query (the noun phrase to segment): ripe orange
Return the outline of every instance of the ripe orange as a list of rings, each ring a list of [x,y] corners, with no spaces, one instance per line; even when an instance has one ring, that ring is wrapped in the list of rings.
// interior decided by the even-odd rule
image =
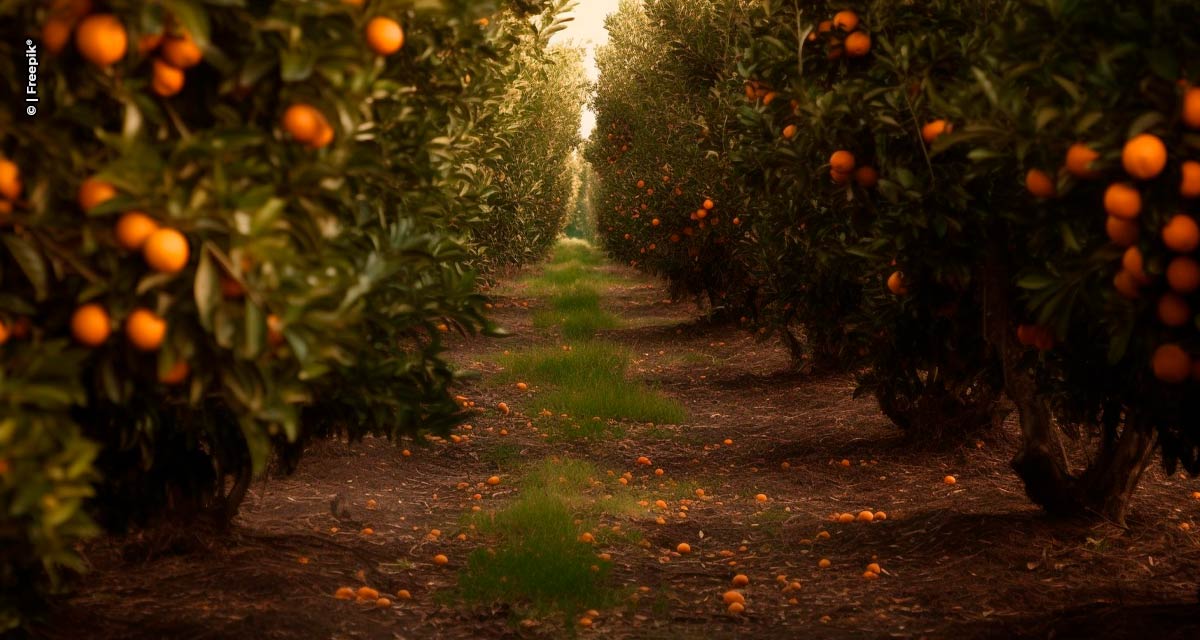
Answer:
[[[362,586],[355,593],[357,599],[361,601],[373,601],[379,599],[379,594],[377,590],[366,586]]]
[[[1111,216],[1128,220],[1135,219],[1140,213],[1142,206],[1141,193],[1130,183],[1121,182],[1111,184],[1107,189],[1104,196],[1104,204],[1106,212]]]
[[[855,12],[848,10],[843,10],[834,15],[833,26],[837,27],[846,32],[852,32],[859,26],[859,18]]]
[[[393,54],[401,49],[404,43],[404,33],[400,24],[395,20],[381,16],[373,18],[366,26],[366,37],[368,45],[376,54],[385,56]]]
[[[119,219],[115,228],[115,235],[119,245],[128,250],[133,251],[141,249],[148,237],[160,228],[157,222],[142,212],[132,211],[122,215]]]
[[[677,546],[676,551],[681,554],[687,554],[691,552],[691,546],[687,543],[679,543]]]
[[[948,475],[943,478],[943,483],[947,485],[955,485],[957,481],[955,477],[951,475]]]
[[[111,322],[107,311],[99,305],[94,303],[89,303],[80,307],[73,313],[71,321],[71,329],[73,337],[79,342],[87,346],[95,347],[105,342],[111,332]]]
[[[768,496],[760,493],[755,496],[756,503],[757,502],[767,502],[768,500]]]
[[[1147,283],[1149,280],[1144,270],[1144,258],[1142,253],[1139,248],[1135,246],[1131,246],[1125,252],[1122,259],[1122,265],[1124,270],[1129,272],[1136,279],[1141,283]]]
[[[448,562],[448,558],[443,554],[438,554],[433,557],[433,562],[438,565],[446,565]]]
[[[352,588],[348,587],[340,587],[335,593],[335,598],[341,600],[350,600],[355,598],[355,592]]]
[[[1151,134],[1140,134],[1127,142],[1122,153],[1122,160],[1125,171],[1138,180],[1148,180],[1156,177],[1163,171],[1167,162],[1167,150],[1161,139]]]
[[[1200,289],[1200,264],[1195,259],[1185,256],[1179,256],[1172,259],[1168,264],[1166,272],[1167,281],[1172,290],[1182,294],[1188,294]]]
[[[161,46],[160,54],[165,62],[178,69],[188,69],[200,63],[203,58],[203,52],[192,37],[188,31],[181,31],[179,34],[165,38]]]
[[[1188,88],[1184,94],[1181,118],[1185,125],[1193,129],[1200,129],[1200,88]]]
[[[190,373],[190,368],[187,361],[179,360],[170,369],[159,376],[159,381],[164,384],[169,385],[175,385],[180,384],[186,380]]]
[[[185,267],[189,259],[190,253],[188,242],[185,236],[176,230],[165,227],[154,232],[147,238],[143,247],[143,255],[148,265],[154,270],[166,273],[177,273]]]
[[[733,586],[738,587],[743,587],[748,585],[750,580],[746,575],[742,574],[738,574],[733,577],[732,582]]]
[[[637,188],[641,189],[645,188],[645,184],[644,180],[638,180],[636,184]]]
[[[162,97],[170,97],[182,91],[185,81],[185,75],[182,70],[156,59],[153,64],[152,89],[156,94]]]
[[[1120,247],[1127,247],[1133,245],[1137,240],[1140,234],[1140,230],[1136,221],[1131,221],[1109,216],[1106,222],[1106,232],[1113,244]]]
[[[1191,358],[1178,344],[1163,344],[1156,349],[1152,357],[1152,369],[1155,377],[1164,382],[1176,384],[1186,381],[1191,376]]]
[[[486,481],[488,485],[495,486],[501,483],[501,478],[498,476],[491,476]]]
[[[1192,312],[1184,298],[1175,293],[1166,293],[1159,300],[1157,307],[1158,317],[1163,324],[1170,327],[1180,327],[1186,325],[1192,318]]]
[[[791,139],[797,134],[798,128],[793,124],[789,124],[783,129],[782,134],[785,139]]]
[[[710,199],[706,199],[703,203],[703,209],[707,211],[711,210],[715,207],[715,203]]]
[[[0,345],[5,344],[9,339],[13,332],[12,332],[7,324],[2,320],[0,320]]]
[[[723,593],[723,602],[726,604],[732,604],[736,603],[740,604],[744,604],[745,600],[744,596],[739,591],[730,590]]]
[[[16,163],[5,158],[0,158],[0,196],[9,200],[15,200],[19,198],[23,187],[20,177],[20,171]]]
[[[160,347],[166,335],[167,325],[164,319],[148,309],[140,308],[133,311],[126,320],[126,335],[130,342],[138,349],[142,351],[153,351]]]
[[[1187,253],[1195,250],[1200,244],[1200,228],[1192,217],[1182,214],[1177,214],[1170,218],[1162,231],[1162,237],[1165,245],[1170,249],[1179,253]]]
[[[72,25],[70,21],[59,17],[52,17],[47,19],[43,26],[41,37],[42,44],[49,53],[56,55],[62,51],[70,39]]]
[[[895,295],[899,296],[903,296],[908,294],[907,284],[905,283],[903,274],[899,271],[895,271],[888,277],[887,284],[888,289]]]
[[[954,127],[945,120],[939,119],[927,123],[922,129],[922,137],[926,144],[933,144],[935,140],[943,134],[948,133],[952,133]]]
[[[742,614],[745,610],[745,605],[740,603],[732,603],[728,605],[728,609],[729,613],[734,614]]]
[[[1095,178],[1099,173],[1090,167],[1099,158],[1099,154],[1083,143],[1075,143],[1068,150],[1066,156],[1066,167],[1069,173],[1078,178],[1085,179]]]
[[[1047,173],[1038,169],[1030,169],[1026,176],[1026,186],[1028,191],[1037,198],[1050,198],[1055,196],[1057,192],[1055,183]]]
[[[647,466],[651,464],[651,460],[645,456],[640,456],[635,460],[636,464],[641,465]]]
[[[827,33],[833,30],[833,23],[830,19],[819,23],[817,30],[820,33]]]
[[[1114,276],[1113,285],[1116,291],[1123,297],[1130,299],[1136,299],[1140,297],[1139,284],[1134,275],[1123,269]]]
[[[318,134],[313,140],[308,143],[308,147],[315,149],[323,148],[329,145],[334,140],[334,131],[327,121],[322,117]]]
[[[852,514],[848,513],[842,513],[837,516],[836,521],[840,523],[848,523],[852,522],[856,519]]]
[[[832,170],[842,174],[848,174],[852,172],[856,165],[855,157],[851,152],[844,150],[838,150],[833,153],[830,158],[830,165]]]
[[[102,67],[107,67],[121,60],[127,54],[128,38],[125,28],[118,18],[110,14],[93,14],[80,21],[76,28],[75,37],[76,46],[82,56],[93,64]]]
[[[82,210],[86,212],[99,205],[111,199],[117,195],[116,188],[111,184],[105,181],[95,178],[88,178],[83,181],[80,186],[77,199]]]
[[[653,218],[651,221],[651,225],[655,227],[660,226],[661,222],[659,218]]]
[[[321,133],[324,116],[315,108],[307,104],[292,104],[284,113],[282,120],[284,130],[298,142],[307,143],[315,141]]]
[[[861,187],[867,189],[875,187],[878,183],[879,175],[877,170],[870,166],[861,166],[855,170],[853,176],[856,183]]]
[[[1194,161],[1184,161],[1181,166],[1181,176],[1180,195],[1185,198],[1200,198],[1200,162]]]
[[[829,568],[831,565],[831,561],[827,559],[823,558],[824,559],[819,560],[818,565],[820,569]]]
[[[850,57],[862,57],[868,54],[871,48],[871,36],[865,32],[859,31],[847,36],[844,43],[846,55]]]
[[[375,600],[374,605],[378,608],[386,608],[391,606],[391,601],[385,597],[381,597]]]
[[[867,522],[872,522],[874,519],[874,515],[871,511],[867,510],[863,510],[858,514],[857,519],[858,521]]]

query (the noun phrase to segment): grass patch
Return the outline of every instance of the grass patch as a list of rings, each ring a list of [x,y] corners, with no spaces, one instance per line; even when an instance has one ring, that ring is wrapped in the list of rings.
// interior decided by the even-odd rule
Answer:
[[[587,608],[600,608],[614,604],[622,598],[619,591],[605,585],[610,563],[598,559],[595,546],[579,540],[581,534],[596,527],[593,521],[587,521],[587,513],[594,510],[595,501],[587,495],[599,474],[594,466],[584,461],[555,459],[543,461],[532,466],[521,481],[519,498],[498,513],[473,515],[473,522],[480,533],[495,540],[492,552],[481,548],[470,555],[467,566],[459,576],[459,588],[464,598],[478,602],[505,602],[524,613],[541,614],[560,612],[569,617]],[[582,515],[585,521],[575,524]]]
[[[590,339],[600,330],[615,328],[619,324],[617,318],[600,307],[600,293],[593,287],[577,283],[553,295],[550,300],[551,309],[539,312],[534,315],[534,326],[538,328],[549,328],[558,325],[563,336],[569,340],[576,341]]]
[[[686,420],[686,412],[680,403],[627,378],[626,374],[630,361],[629,353],[613,345],[595,342],[585,342],[574,346],[568,351],[552,348],[542,348],[501,357],[500,364],[506,369],[492,379],[501,384],[524,381],[543,387],[546,391],[538,395],[534,403],[555,413],[583,419],[597,417],[603,420],[619,420],[676,424]]]
[[[625,426],[618,423],[601,420],[595,420],[590,417],[576,419],[556,416],[541,416],[534,419],[534,423],[540,431],[548,435],[547,441],[558,442],[582,440],[595,441],[617,439],[624,436],[627,430]]]
[[[520,446],[511,444],[500,444],[480,452],[480,458],[482,461],[494,464],[502,469],[513,468],[521,461],[522,455]]]

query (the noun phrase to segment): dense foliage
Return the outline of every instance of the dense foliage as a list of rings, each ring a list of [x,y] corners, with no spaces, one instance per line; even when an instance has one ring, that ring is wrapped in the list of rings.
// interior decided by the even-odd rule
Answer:
[[[25,43],[37,44],[37,115],[0,109],[0,563],[0,631],[19,623],[17,612],[64,568],[78,569],[75,543],[101,526],[116,530],[170,518],[225,523],[235,512],[249,481],[275,455],[292,466],[307,439],[324,434],[398,436],[447,429],[463,417],[448,389],[456,375],[439,355],[446,332],[491,332],[474,280],[477,270],[538,259],[564,223],[571,182],[566,165],[577,135],[582,73],[576,52],[546,49],[567,1],[344,2],[340,0],[253,2],[59,0],[51,3],[7,3],[0,7],[0,77],[7,88],[26,86]],[[512,223],[527,231],[496,236],[495,227]]]
[[[595,103],[600,123],[589,152],[601,178],[600,231],[611,254],[669,278],[679,291],[729,290],[741,296],[731,311],[764,332],[781,334],[797,355],[852,370],[898,426],[928,440],[952,440],[1001,422],[1006,394],[1018,411],[1024,444],[1014,463],[1033,500],[1055,512],[1091,510],[1123,520],[1131,493],[1157,446],[1166,465],[1200,473],[1200,413],[1197,404],[1195,293],[1200,287],[1195,253],[1200,240],[1192,214],[1200,188],[1200,95],[1195,22],[1199,8],[1185,0],[1113,4],[1087,0],[986,0],[921,2],[774,2],[650,0],[624,3],[609,24],[612,34]],[[711,222],[706,234],[681,233],[691,202],[678,206],[656,202],[633,188],[659,166],[699,177],[700,191],[741,223],[726,240]],[[1079,443],[1084,455],[1068,454],[1059,441]]]

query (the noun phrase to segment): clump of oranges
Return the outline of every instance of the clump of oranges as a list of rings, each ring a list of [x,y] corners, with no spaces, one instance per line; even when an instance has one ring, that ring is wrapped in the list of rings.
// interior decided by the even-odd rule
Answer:
[[[808,38],[809,42],[817,42],[823,39],[827,47],[827,59],[834,60],[844,57],[853,58],[866,57],[870,52],[872,43],[870,35],[866,30],[862,29],[861,20],[855,12],[850,10],[843,10],[836,13],[832,20],[824,20],[817,24],[815,29],[809,33]]]

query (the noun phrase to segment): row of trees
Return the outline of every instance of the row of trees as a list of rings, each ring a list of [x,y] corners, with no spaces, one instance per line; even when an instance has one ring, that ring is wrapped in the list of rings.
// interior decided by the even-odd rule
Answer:
[[[562,28],[567,0],[449,0],[437,3],[282,0],[264,3],[126,0],[59,0],[47,3],[7,3],[0,7],[0,83],[12,89],[0,114],[0,590],[0,632],[16,625],[64,569],[81,569],[76,542],[103,530],[118,531],[168,520],[192,525],[230,522],[252,477],[273,461],[293,468],[307,439],[328,436],[398,436],[448,429],[463,417],[448,389],[456,375],[440,355],[445,334],[493,332],[475,283],[478,272],[540,258],[566,220],[573,181],[569,168],[585,87],[578,52],[547,49],[548,38]],[[37,73],[37,103],[13,94]]]
[[[949,440],[999,424],[1010,405],[1018,411],[1024,444],[1013,463],[1033,500],[1054,513],[1096,512],[1123,521],[1134,488],[1156,449],[1168,468],[1200,473],[1200,336],[1197,332],[1200,165],[1200,79],[1200,35],[1188,26],[1200,18],[1200,5],[1183,0],[1115,4],[1096,0],[968,0],[751,3],[734,0],[624,2],[610,21],[611,45],[599,54],[598,125],[587,154],[596,171],[599,231],[610,254],[669,279],[678,292],[706,296],[715,314],[740,319],[762,334],[780,334],[798,359],[860,373],[861,392],[874,394],[887,416],[918,438]]]

